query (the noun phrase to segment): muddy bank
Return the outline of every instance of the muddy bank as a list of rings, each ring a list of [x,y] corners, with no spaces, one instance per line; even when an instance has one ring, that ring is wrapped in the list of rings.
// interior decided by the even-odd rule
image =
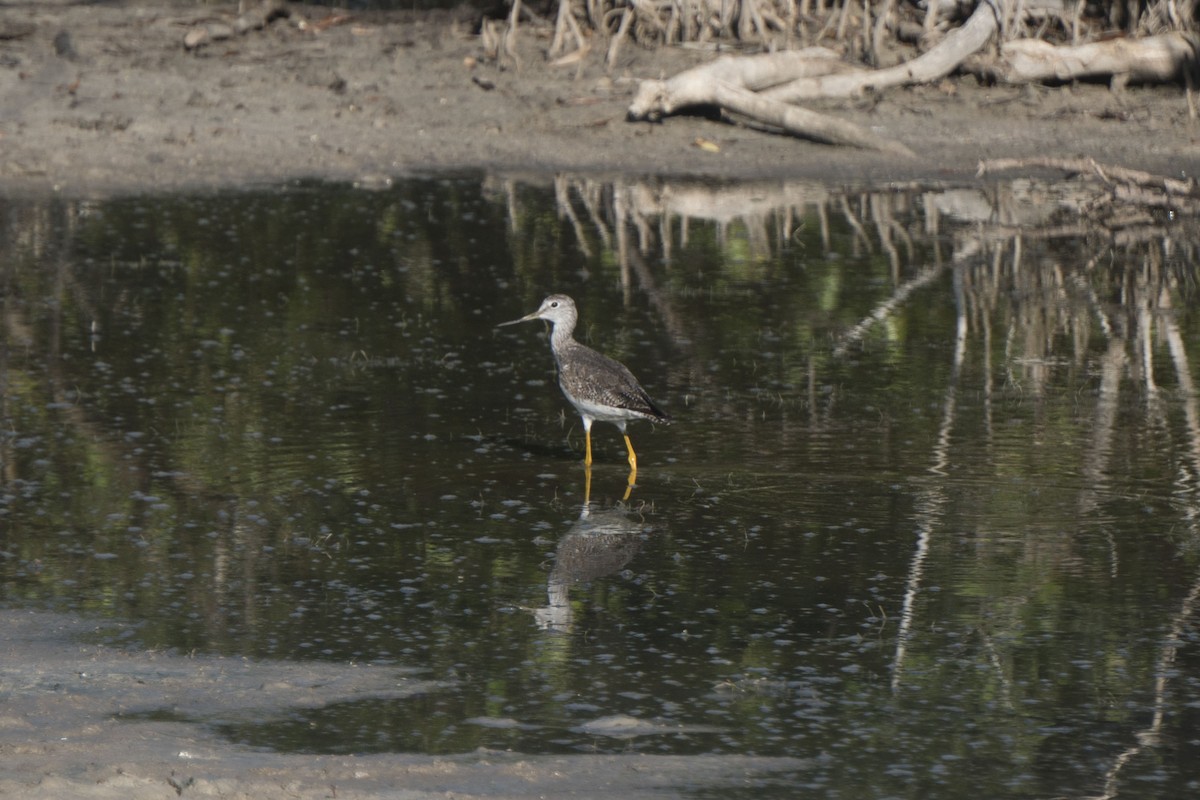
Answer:
[[[919,157],[904,159],[811,143],[699,117],[676,117],[659,124],[626,122],[625,112],[638,78],[665,76],[713,56],[695,50],[624,48],[620,65],[610,73],[603,70],[600,48],[579,66],[550,67],[540,55],[547,44],[532,29],[523,33],[520,69],[484,63],[470,12],[360,14],[315,33],[296,25],[300,12],[267,28],[186,52],[183,37],[198,22],[221,18],[222,6],[135,2],[77,5],[59,0],[0,3],[0,191],[12,195],[53,191],[77,195],[231,186],[306,178],[377,181],[391,175],[446,169],[540,170],[737,177],[815,177],[844,183],[969,178],[980,158],[1029,156],[1084,157],[1173,175],[1194,174],[1200,155],[1197,130],[1180,87],[1138,87],[1116,95],[1098,84],[1053,89],[981,87],[972,79],[946,81],[937,87],[887,92],[880,100],[827,104],[826,109],[909,145]],[[717,144],[718,152],[696,146],[697,138]],[[302,13],[315,17],[328,11],[311,7]]]
[[[123,800],[207,796],[231,798],[482,797],[672,797],[700,788],[711,790],[786,779],[804,770],[799,759],[732,756],[665,757],[630,755],[533,756],[492,751],[441,757],[405,755],[332,756],[270,754],[230,744],[212,732],[215,724],[240,719],[261,720],[344,701],[404,697],[436,688],[436,681],[393,666],[251,661],[123,650],[110,644],[121,639],[122,628],[49,613],[0,610],[0,639],[7,649],[0,671],[0,759],[0,796],[32,799],[119,798]]]

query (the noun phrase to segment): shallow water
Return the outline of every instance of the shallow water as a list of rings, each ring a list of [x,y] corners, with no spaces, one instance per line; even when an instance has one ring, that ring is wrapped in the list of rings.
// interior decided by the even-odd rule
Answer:
[[[221,714],[194,720],[246,745],[302,752],[467,752],[483,747],[529,752],[746,753],[805,757],[810,769],[752,794],[875,797],[1189,796],[1200,786],[1197,736],[1200,422],[1193,360],[1200,360],[1196,231],[1165,216],[1110,232],[1080,223],[1073,186],[1022,181],[976,189],[845,193],[815,184],[696,185],[561,178],[544,186],[472,177],[407,181],[378,191],[322,184],[231,194],[2,206],[0,582],[6,607],[45,607],[137,623],[121,646],[415,668],[442,688],[413,698],[345,703],[260,721]],[[494,328],[529,312],[552,290],[574,295],[582,316],[578,338],[626,362],[676,423],[630,426],[640,465],[629,499],[624,446],[614,427],[598,424],[587,506],[581,424],[559,393],[542,323]]]

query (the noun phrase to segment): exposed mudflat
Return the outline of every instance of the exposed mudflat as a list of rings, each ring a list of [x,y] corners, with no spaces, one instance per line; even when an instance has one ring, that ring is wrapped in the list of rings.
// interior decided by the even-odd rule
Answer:
[[[99,626],[76,618],[40,612],[0,611],[0,636],[6,655],[0,666],[0,797],[46,800],[111,797],[123,800],[207,796],[262,800],[320,798],[492,798],[561,797],[594,798],[682,796],[687,790],[745,786],[803,772],[804,762],[798,759],[727,756],[568,755],[537,756],[491,751],[444,757],[392,754],[356,756],[282,755],[231,745],[210,730],[218,721],[266,719],[296,710],[352,700],[398,698],[429,690],[436,685],[398,667],[252,661],[122,650],[93,642],[120,640],[120,626]]]
[[[313,33],[328,8],[302,7],[262,29],[187,52],[183,36],[198,23],[229,18],[229,6],[161,1],[73,4],[64,0],[10,0],[0,3],[0,183],[7,195],[51,190],[75,195],[231,186],[308,177],[376,181],[390,176],[445,169],[528,170],[745,177],[815,177],[845,183],[970,177],[981,158],[1031,156],[1093,157],[1102,162],[1179,175],[1200,163],[1200,126],[1189,118],[1184,92],[1177,86],[1137,87],[1115,94],[1102,85],[1044,88],[980,87],[973,78],[949,80],[936,87],[889,91],[879,98],[814,105],[909,145],[919,156],[911,160],[818,144],[696,116],[673,117],[660,124],[627,122],[626,110],[638,78],[667,76],[713,57],[712,52],[625,46],[616,69],[605,71],[599,44],[579,66],[552,67],[543,58],[546,34],[524,27],[519,42],[520,65],[486,63],[470,12],[361,13]],[[695,146],[697,138],[717,144],[718,153]]]

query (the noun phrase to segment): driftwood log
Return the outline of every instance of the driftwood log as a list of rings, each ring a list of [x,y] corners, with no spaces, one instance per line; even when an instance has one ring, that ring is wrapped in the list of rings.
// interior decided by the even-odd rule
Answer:
[[[746,56],[726,56],[663,80],[643,80],[627,110],[630,120],[656,120],[691,106],[715,106],[799,137],[911,156],[909,147],[848,122],[797,107],[795,103],[822,98],[848,98],[893,87],[932,83],[961,69],[998,82],[1012,84],[1108,77],[1116,90],[1129,81],[1164,81],[1193,76],[1200,48],[1194,35],[1178,31],[1140,38],[1125,37],[1061,47],[1034,38],[1000,41],[1024,19],[1066,18],[1068,9],[1062,0],[978,0],[963,24],[949,31],[927,51],[909,61],[890,67],[875,69],[845,63],[833,52],[819,47]],[[928,27],[939,12],[952,13],[966,4],[945,0],[929,6]]]
[[[788,81],[825,73],[841,74],[849,68],[831,51],[819,48],[740,57],[726,57],[681,73],[666,81],[642,81],[627,114],[632,119],[657,119],[689,106],[714,105],[792,134],[828,143],[848,145],[908,156],[914,155],[905,145],[888,140],[860,126],[773,99],[766,90]]]
[[[1162,82],[1176,80],[1195,66],[1197,59],[1197,43],[1195,37],[1181,32],[1138,38],[1118,38],[1072,46],[1057,46],[1037,39],[1021,39],[1002,43],[996,59],[987,59],[963,65],[970,71],[1001,83],[1017,84],[1037,82],[1062,82],[1080,79],[1109,78],[1116,89],[1128,82]]]
[[[686,71],[664,81],[650,80],[641,82],[627,113],[632,120],[656,119],[692,105],[715,105],[794,135],[828,143],[850,145],[900,155],[913,155],[908,147],[850,123],[793,106],[797,100],[827,97],[846,97],[893,86],[927,82],[945,77],[990,40],[1000,26],[993,5],[982,1],[963,26],[955,30],[930,51],[905,64],[878,70],[848,67],[833,59],[829,50],[810,49],[740,57],[725,57]]]

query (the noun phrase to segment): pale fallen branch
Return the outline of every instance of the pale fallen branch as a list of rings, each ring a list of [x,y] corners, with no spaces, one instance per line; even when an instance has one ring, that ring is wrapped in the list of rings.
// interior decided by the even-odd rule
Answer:
[[[714,103],[732,112],[743,115],[761,123],[779,128],[788,133],[826,143],[852,146],[907,157],[914,157],[915,153],[903,143],[888,139],[854,123],[795,106],[773,101],[758,94],[729,84],[717,83],[712,86]]]
[[[723,83],[758,92],[801,78],[860,69],[840,61],[840,56],[832,50],[814,47],[799,50],[746,56],[725,56],[679,73],[666,80],[641,80],[629,109],[629,116],[635,119],[658,119],[690,106],[711,104],[712,84]]]
[[[1117,87],[1127,82],[1162,82],[1174,80],[1195,67],[1197,59],[1197,43],[1194,37],[1178,32],[1165,34],[1140,38],[1119,38],[1073,46],[1057,46],[1037,39],[1022,39],[1005,42],[995,60],[983,60],[966,65],[970,71],[998,82],[1017,84],[1047,81],[1066,81],[1110,76]]]
[[[678,74],[665,81],[645,80],[639,86],[628,112],[630,119],[656,119],[692,105],[715,105],[801,137],[909,156],[914,155],[907,146],[885,138],[859,126],[790,105],[802,99],[852,96],[874,89],[934,81],[949,74],[965,60],[983,48],[1000,27],[994,0],[981,1],[964,25],[950,33],[929,52],[896,67],[875,70],[848,66],[828,50],[815,48],[742,57],[725,57]]]
[[[967,59],[981,50],[999,29],[997,14],[992,5],[986,1],[980,2],[972,14],[962,26],[953,30],[929,51],[907,62],[892,67],[874,70],[863,70],[817,76],[798,76],[765,92],[771,99],[785,102],[795,102],[807,99],[857,96],[869,90],[879,91],[886,88],[934,82],[950,74]]]
[[[679,74],[666,81],[642,81],[627,114],[631,120],[654,120],[689,106],[714,105],[793,135],[827,143],[847,145],[909,157],[915,154],[904,144],[888,139],[856,124],[771,99],[759,91],[800,75],[843,71],[848,68],[827,50],[813,49],[740,57],[725,57]]]
[[[230,23],[218,22],[211,22],[195,25],[186,33],[183,42],[185,49],[192,50],[215,41],[231,38],[237,35],[243,35],[251,30],[262,29],[276,18],[289,16],[291,13],[286,0],[264,0],[259,4],[245,11]]]

